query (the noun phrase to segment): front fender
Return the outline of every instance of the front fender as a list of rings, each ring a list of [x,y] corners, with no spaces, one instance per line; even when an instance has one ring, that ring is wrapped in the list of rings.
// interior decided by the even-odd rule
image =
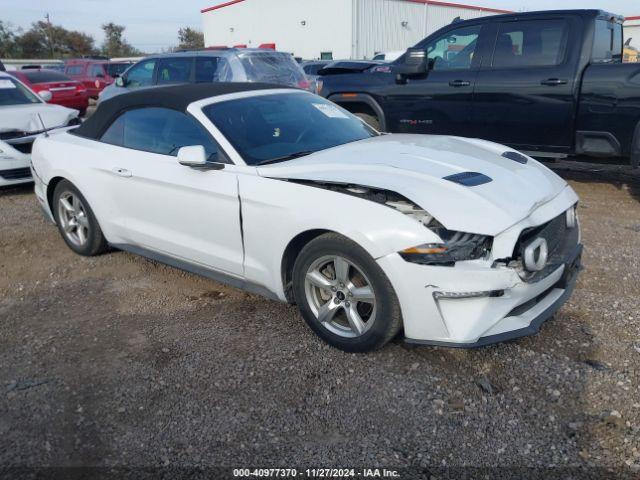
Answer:
[[[240,175],[239,181],[245,248],[245,273],[247,280],[264,285],[278,294],[281,299],[285,300],[281,271],[282,260],[286,247],[293,238],[302,233],[312,230],[326,230],[338,233],[354,241],[376,259],[412,246],[440,241],[435,234],[418,222],[391,208],[368,200],[324,189],[292,182],[250,175]]]

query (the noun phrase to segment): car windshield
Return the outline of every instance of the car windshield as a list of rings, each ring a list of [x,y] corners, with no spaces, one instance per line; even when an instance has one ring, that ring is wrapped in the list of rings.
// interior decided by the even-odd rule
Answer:
[[[280,52],[267,51],[265,52],[247,52],[238,54],[247,76],[247,80],[251,82],[262,82],[293,86],[303,86],[306,82],[304,71],[291,55],[286,53]]]
[[[289,93],[267,94],[215,103],[202,109],[205,114],[222,133],[249,165],[256,165],[284,161],[336,146],[376,136],[376,132],[364,124],[361,120],[329,101],[309,93]]]
[[[20,105],[27,104],[41,103],[41,100],[32,92],[19,82],[12,78],[0,77],[0,106]]]

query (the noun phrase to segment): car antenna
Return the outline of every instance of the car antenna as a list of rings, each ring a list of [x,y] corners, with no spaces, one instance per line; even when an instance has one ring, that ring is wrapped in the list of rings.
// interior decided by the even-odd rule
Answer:
[[[37,116],[40,121],[43,131],[45,137],[49,137],[46,127],[40,114],[41,113],[37,113]]]

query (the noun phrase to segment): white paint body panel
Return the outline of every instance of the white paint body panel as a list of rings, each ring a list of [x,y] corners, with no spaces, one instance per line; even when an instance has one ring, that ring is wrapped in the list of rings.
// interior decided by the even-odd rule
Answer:
[[[188,109],[213,135],[235,163],[220,170],[199,171],[178,164],[177,158],[126,149],[64,133],[36,140],[32,159],[37,176],[36,193],[45,210],[51,213],[46,198],[47,185],[56,177],[66,178],[79,188],[91,206],[109,243],[140,247],[262,287],[281,300],[286,300],[281,263],[288,244],[298,235],[313,230],[334,231],[349,238],[366,250],[378,263],[392,283],[400,303],[406,335],[411,339],[469,344],[482,337],[526,327],[539,310],[553,303],[563,291],[550,290],[564,272],[562,267],[537,284],[524,283],[512,267],[492,267],[493,259],[509,257],[522,230],[549,221],[577,203],[577,196],[565,182],[532,158],[524,165],[499,156],[509,148],[485,141],[442,136],[386,135],[329,149],[293,161],[260,167],[247,166],[201,110],[204,105],[245,96],[279,94],[277,90],[228,95],[192,103]],[[427,266],[406,262],[397,252],[409,247],[441,241],[438,236],[415,220],[387,206],[361,198],[290,180],[303,179],[362,185],[396,191],[427,210],[449,229],[494,236],[492,258],[457,263],[454,267]],[[481,172],[494,179],[488,184],[464,188],[441,177],[468,170]],[[435,301],[432,291],[437,290],[456,292],[504,290],[504,296]],[[505,316],[515,307],[548,290],[545,298],[534,308],[518,316]]]

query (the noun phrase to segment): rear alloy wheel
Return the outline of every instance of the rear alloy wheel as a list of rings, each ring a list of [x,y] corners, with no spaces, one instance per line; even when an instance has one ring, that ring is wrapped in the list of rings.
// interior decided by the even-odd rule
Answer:
[[[305,246],[299,255],[294,266],[294,296],[303,316],[308,324],[317,334],[331,345],[346,351],[368,351],[381,347],[396,335],[402,325],[399,304],[390,282],[375,261],[358,245],[337,234],[325,234],[315,239]]]
[[[85,198],[80,193],[75,186],[66,180],[62,180],[55,188],[53,199],[53,211],[58,228],[67,245],[75,252],[81,255],[90,256],[100,254],[107,250],[108,246],[95,217]]]

